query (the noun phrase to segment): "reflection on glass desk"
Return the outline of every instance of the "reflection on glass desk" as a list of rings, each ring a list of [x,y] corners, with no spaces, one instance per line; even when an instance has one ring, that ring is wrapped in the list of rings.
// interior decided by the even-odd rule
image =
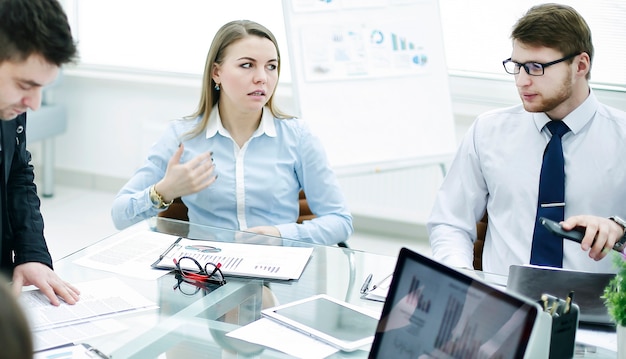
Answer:
[[[62,259],[55,263],[55,271],[65,280],[73,284],[107,278],[116,277],[158,305],[159,309],[130,313],[114,318],[128,328],[122,331],[92,338],[84,341],[114,358],[289,358],[290,356],[272,349],[227,337],[227,333],[261,318],[261,308],[298,300],[317,294],[325,294],[371,310],[381,312],[383,303],[361,299],[359,291],[364,279],[370,274],[381,279],[393,271],[397,258],[332,246],[320,246],[268,236],[196,225],[163,218],[153,218],[137,224]],[[122,238],[146,231],[165,233],[192,239],[272,245],[313,247],[313,253],[301,277],[297,280],[287,281],[237,277],[228,277],[225,285],[198,286],[184,281],[174,273],[167,274],[156,280],[147,280],[77,265],[75,261],[101,251]],[[338,352],[330,358],[367,358],[369,348],[349,353]],[[598,348],[595,353],[586,352],[582,358],[615,358],[615,353]],[[484,280],[496,283],[502,278],[491,279],[482,274]]]

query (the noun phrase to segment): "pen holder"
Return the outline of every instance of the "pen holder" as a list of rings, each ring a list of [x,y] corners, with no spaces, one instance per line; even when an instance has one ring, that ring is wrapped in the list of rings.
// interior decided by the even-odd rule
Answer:
[[[569,304],[569,311],[565,301],[560,299],[556,299],[552,304],[558,303],[557,310],[553,312],[550,310],[545,311],[551,316],[550,342],[549,359],[562,359],[571,358],[574,356],[576,332],[578,327],[579,315],[579,307],[574,303]],[[538,302],[543,305],[543,300]]]

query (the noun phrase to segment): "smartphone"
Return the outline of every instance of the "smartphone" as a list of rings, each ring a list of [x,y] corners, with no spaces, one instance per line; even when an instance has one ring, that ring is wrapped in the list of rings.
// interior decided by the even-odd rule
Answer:
[[[567,231],[563,229],[559,223],[553,220],[543,217],[539,218],[540,223],[552,233],[558,236],[581,243],[584,236],[585,228],[583,227],[576,227],[575,229]]]
[[[581,243],[584,236],[585,231],[585,227],[576,227],[575,229],[567,231],[563,229],[559,223],[555,221],[548,219],[544,217],[540,217],[539,222],[545,227],[552,233],[558,236]],[[621,250],[624,245],[621,240],[615,243],[612,249],[616,251],[621,252]]]

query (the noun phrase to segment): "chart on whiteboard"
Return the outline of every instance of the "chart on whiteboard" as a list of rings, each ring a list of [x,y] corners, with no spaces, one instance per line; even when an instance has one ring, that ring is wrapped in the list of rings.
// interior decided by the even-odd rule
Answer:
[[[332,168],[361,167],[380,168],[380,164],[416,162],[425,158],[452,155],[456,149],[456,139],[438,1],[434,0],[283,0],[283,8],[292,75],[295,114],[306,121],[314,132],[322,141]]]

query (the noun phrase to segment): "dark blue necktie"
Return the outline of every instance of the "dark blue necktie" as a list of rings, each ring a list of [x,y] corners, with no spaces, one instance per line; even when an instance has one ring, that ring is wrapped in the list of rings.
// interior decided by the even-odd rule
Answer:
[[[539,221],[539,217],[545,217],[559,222],[564,220],[565,192],[565,184],[564,161],[561,137],[570,130],[563,121],[550,121],[547,126],[552,136],[545,150],[540,176],[537,211],[531,251],[530,264],[562,268],[563,256],[563,239],[550,233]]]

